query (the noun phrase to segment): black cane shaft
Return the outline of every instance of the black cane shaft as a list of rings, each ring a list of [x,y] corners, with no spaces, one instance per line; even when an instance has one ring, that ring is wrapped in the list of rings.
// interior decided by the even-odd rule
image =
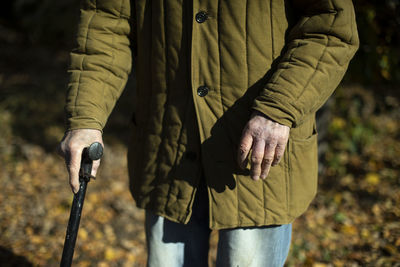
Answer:
[[[80,169],[79,177],[80,187],[78,192],[74,196],[69,220],[66,234],[62,257],[60,265],[62,267],[70,267],[72,263],[75,245],[78,233],[81,215],[85,197],[87,186],[87,184],[92,176],[91,175],[92,165],[94,160],[100,159],[103,153],[103,148],[101,144],[96,142],[83,150]]]
[[[60,267],[67,267],[71,266],[74,252],[75,245],[77,237],[80,221],[83,206],[86,192],[87,185],[87,181],[83,180],[80,184],[80,188],[78,192],[74,196],[74,197],[69,220],[67,230],[64,246]]]

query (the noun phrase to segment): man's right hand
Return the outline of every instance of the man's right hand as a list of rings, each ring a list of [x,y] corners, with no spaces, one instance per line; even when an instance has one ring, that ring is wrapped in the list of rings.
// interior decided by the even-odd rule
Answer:
[[[72,191],[76,194],[79,190],[79,174],[82,152],[84,148],[90,145],[94,142],[99,142],[104,146],[101,131],[94,129],[78,129],[66,132],[57,149],[60,154],[64,157],[66,165],[69,175],[69,181]],[[98,168],[100,164],[100,160],[93,161],[92,171],[91,175],[95,176]]]

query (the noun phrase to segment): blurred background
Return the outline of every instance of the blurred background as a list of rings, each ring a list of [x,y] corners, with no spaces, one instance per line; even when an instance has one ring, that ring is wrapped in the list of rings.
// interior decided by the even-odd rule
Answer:
[[[342,84],[319,113],[320,163],[319,191],[308,212],[294,222],[293,241],[287,266],[400,266],[400,103],[400,0],[354,0],[357,16],[361,45]],[[0,11],[0,260],[0,266],[57,266],[60,260],[72,198],[63,161],[54,151],[64,132],[63,109],[67,79],[68,52],[73,46],[74,33],[78,17],[79,0],[14,0],[4,2]],[[125,157],[133,82],[131,80],[107,124],[104,137],[106,148],[98,179],[89,185],[74,258],[77,266],[144,266],[146,259],[145,241],[143,227],[143,212],[135,208],[129,193]],[[212,232],[210,262],[214,264],[217,233]]]

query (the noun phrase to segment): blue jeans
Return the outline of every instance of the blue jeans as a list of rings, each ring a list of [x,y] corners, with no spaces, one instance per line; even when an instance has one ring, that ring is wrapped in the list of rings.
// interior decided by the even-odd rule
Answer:
[[[148,250],[148,266],[151,267],[201,267],[208,266],[209,237],[211,232],[208,226],[208,202],[204,198],[204,192],[201,196],[196,198],[193,208],[192,216],[190,222],[186,225],[175,223],[156,215],[149,211],[146,211],[146,221],[145,225]],[[291,224],[261,227],[240,228],[220,230],[217,255],[217,267],[223,267],[227,266],[238,267],[278,267],[283,266],[288,254],[291,238]]]

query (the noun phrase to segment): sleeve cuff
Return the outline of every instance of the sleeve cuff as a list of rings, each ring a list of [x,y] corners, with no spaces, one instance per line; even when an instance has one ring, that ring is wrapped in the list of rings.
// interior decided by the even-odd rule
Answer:
[[[278,122],[280,124],[287,126],[291,128],[296,126],[294,122],[293,116],[292,116],[286,112],[280,107],[275,103],[268,103],[256,99],[253,104],[252,109],[252,110],[256,110],[262,113],[274,121]]]
[[[92,118],[80,118],[75,117],[71,118],[68,118],[67,121],[66,126],[67,126],[66,130],[69,131],[69,130],[84,129],[95,129],[100,131],[103,132],[103,125],[98,121]]]

